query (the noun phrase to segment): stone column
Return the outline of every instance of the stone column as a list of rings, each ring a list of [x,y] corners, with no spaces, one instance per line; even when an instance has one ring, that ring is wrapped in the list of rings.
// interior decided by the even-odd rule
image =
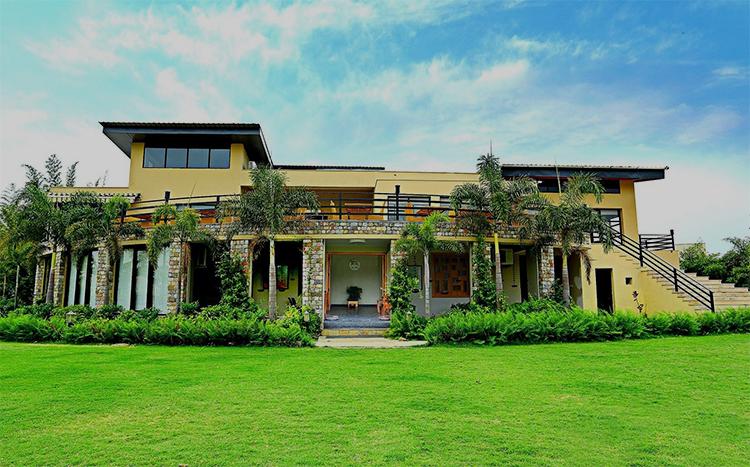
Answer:
[[[33,302],[35,303],[44,302],[45,298],[44,289],[44,284],[46,272],[45,270],[46,254],[38,258],[36,266],[34,288],[34,293]]]
[[[538,272],[539,278],[539,295],[542,297],[547,297],[552,294],[554,282],[554,249],[550,246],[544,246],[539,253],[539,268]]]
[[[96,293],[94,306],[97,308],[107,304],[112,303],[112,299],[114,287],[113,283],[109,282],[109,297],[105,297],[105,291],[110,278],[108,276],[110,266],[109,261],[109,253],[107,249],[101,246],[98,251],[97,260],[97,274],[95,280]]]
[[[49,287],[53,287],[53,302],[54,306],[64,306],[66,279],[66,255],[63,249],[59,248],[55,253],[53,258],[54,278],[54,283],[47,286]]]
[[[184,245],[183,258],[182,266],[183,270],[181,297],[178,296],[179,263],[180,247],[179,242],[174,241],[169,247],[169,256],[168,263],[169,267],[167,289],[167,313],[175,313],[179,302],[185,302],[187,299],[187,283],[190,260],[190,243]]]
[[[253,269],[252,258],[250,252],[250,240],[232,240],[230,244],[230,252],[232,256],[240,257],[248,284],[248,294],[252,299],[252,279]]]
[[[475,268],[474,259],[475,249],[479,247],[477,242],[472,242],[470,245],[469,257],[470,263],[470,286],[471,292],[473,297],[477,289],[478,283],[475,272]],[[492,245],[486,241],[484,244],[484,255],[490,265],[491,263],[491,251]]]
[[[325,244],[324,240],[318,239],[303,239],[302,287],[302,304],[309,306],[322,316],[324,311],[325,275]]]

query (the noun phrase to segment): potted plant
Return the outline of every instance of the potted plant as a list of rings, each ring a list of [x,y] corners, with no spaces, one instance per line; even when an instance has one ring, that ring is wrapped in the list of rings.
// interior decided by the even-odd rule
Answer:
[[[347,287],[346,291],[348,295],[348,301],[353,302],[357,302],[360,300],[363,289],[361,287],[355,286],[350,286],[348,287]]]

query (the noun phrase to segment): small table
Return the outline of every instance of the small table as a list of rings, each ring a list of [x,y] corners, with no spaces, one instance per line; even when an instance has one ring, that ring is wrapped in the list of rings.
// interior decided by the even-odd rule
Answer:
[[[353,309],[358,310],[359,301],[351,301],[351,300],[347,302],[347,305],[348,309],[355,308]]]

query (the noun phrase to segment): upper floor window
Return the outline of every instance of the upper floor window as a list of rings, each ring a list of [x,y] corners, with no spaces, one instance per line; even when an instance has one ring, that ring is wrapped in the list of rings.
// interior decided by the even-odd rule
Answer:
[[[230,150],[226,148],[179,148],[145,147],[143,167],[148,168],[230,168]]]
[[[557,179],[543,179],[537,181],[539,190],[541,192],[558,193],[560,184],[564,188],[566,183],[566,179],[561,179],[559,185]],[[620,181],[618,180],[605,179],[600,181],[604,189],[604,193],[612,194],[616,194],[620,193]]]

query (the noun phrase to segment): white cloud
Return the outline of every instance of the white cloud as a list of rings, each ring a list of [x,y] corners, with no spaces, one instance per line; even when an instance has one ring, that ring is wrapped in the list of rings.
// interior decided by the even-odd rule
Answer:
[[[736,112],[730,109],[716,108],[707,108],[700,115],[685,124],[680,132],[677,136],[677,140],[684,144],[691,144],[709,141],[730,131],[739,126],[742,121],[742,117]]]
[[[218,121],[225,122],[238,120],[241,116],[228,99],[213,85],[206,81],[187,84],[180,79],[175,69],[169,68],[157,72],[154,91],[157,97],[167,104],[165,108],[168,114],[163,116],[166,120],[179,121]]]

